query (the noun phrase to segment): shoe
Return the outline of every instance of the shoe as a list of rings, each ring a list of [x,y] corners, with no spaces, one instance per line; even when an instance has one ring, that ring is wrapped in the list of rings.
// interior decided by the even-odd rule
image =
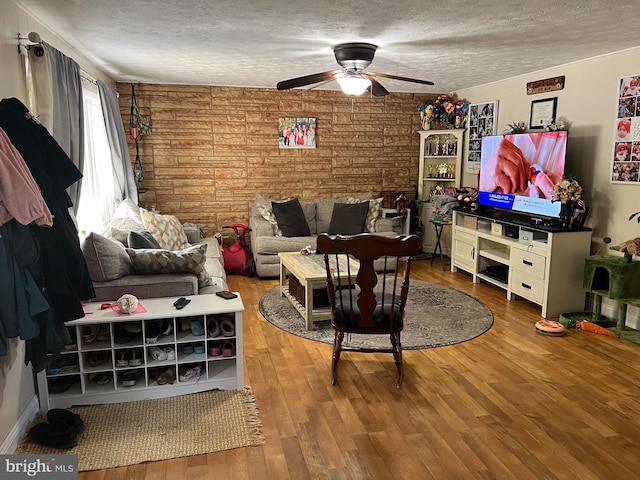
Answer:
[[[212,356],[216,357],[222,355],[222,342],[220,341],[214,341],[210,343],[210,347],[209,352],[210,356]]]
[[[233,357],[235,354],[235,346],[234,342],[230,341],[225,341],[222,347],[222,356],[225,357]]]
[[[202,321],[200,318],[194,318],[189,320],[191,331],[194,336],[202,336],[206,333],[205,332]]]
[[[93,367],[97,367],[107,362],[109,358],[109,352],[105,350],[103,351],[97,351],[89,353],[88,362],[89,366]]]
[[[156,325],[161,335],[166,336],[170,335],[173,331],[173,327],[171,321],[167,319],[164,319],[160,320],[156,320]]]
[[[79,368],[78,361],[76,355],[60,355],[55,357],[50,361],[48,366],[47,373],[51,375],[54,375],[71,372]]]
[[[161,373],[157,380],[158,385],[173,384],[175,381],[175,373],[173,367],[168,367],[165,371]]]
[[[111,373],[103,372],[99,373],[97,373],[89,375],[89,379],[93,382],[100,386],[106,385],[110,383],[112,381],[112,377]]]
[[[110,339],[110,336],[109,325],[105,324],[100,324],[98,330],[96,337],[96,341],[106,341]]]
[[[130,352],[130,355],[128,365],[133,367],[142,365],[142,361],[143,351],[142,353],[140,349],[135,349]]]
[[[64,345],[63,348],[64,351],[76,351],[78,348],[77,343],[76,328],[74,327],[69,327],[68,330],[70,335],[71,341],[71,342]]]
[[[115,326],[114,331],[114,342],[117,344],[125,344],[131,341],[136,335],[127,331],[124,326],[119,324],[119,325]]]
[[[84,431],[84,423],[81,417],[77,414],[65,409],[51,409],[46,413],[49,423],[61,430],[65,430],[67,429],[77,434]]]
[[[187,343],[187,344],[182,345],[182,351],[183,353],[188,355],[194,353],[194,348],[192,344]]]
[[[128,332],[135,334],[141,333],[142,329],[140,322],[126,322],[124,325],[124,329]]]
[[[53,395],[60,394],[65,392],[75,383],[80,380],[76,374],[72,376],[64,376],[60,378],[48,378],[48,393]]]
[[[204,343],[196,343],[194,346],[194,353],[197,354],[203,354],[205,350]]]
[[[146,322],[145,327],[145,339],[146,343],[151,344],[156,343],[159,337],[160,333],[159,329],[156,327],[155,322]]]
[[[180,381],[187,381],[192,380],[201,376],[202,372],[202,366],[200,365],[196,365],[196,366],[189,369],[184,372],[179,378]]]
[[[129,352],[126,350],[120,350],[116,352],[116,367],[127,367],[129,364],[129,358],[130,360]]]
[[[137,382],[138,372],[136,371],[126,371],[122,376],[122,385],[125,387],[129,387],[134,386]]]
[[[158,361],[162,361],[167,360],[168,356],[166,351],[156,346],[149,349],[149,353],[154,360]]]
[[[235,328],[233,323],[230,318],[231,317],[226,316],[225,317],[221,317],[220,324],[222,335],[226,337],[230,337],[235,335]]]
[[[169,361],[175,360],[176,356],[175,355],[175,351],[173,347],[169,346],[162,347],[164,348],[162,349],[166,352],[167,358]]]
[[[95,343],[97,337],[98,331],[98,325],[87,325],[83,327],[82,336],[84,345],[89,345]]]
[[[74,447],[78,444],[77,434],[68,429],[61,429],[49,423],[39,423],[32,428],[28,433],[28,438],[33,442],[44,446],[61,449],[69,449]]]
[[[208,336],[211,338],[215,338],[221,335],[220,325],[216,319],[211,319],[208,323],[207,332],[208,330]]]

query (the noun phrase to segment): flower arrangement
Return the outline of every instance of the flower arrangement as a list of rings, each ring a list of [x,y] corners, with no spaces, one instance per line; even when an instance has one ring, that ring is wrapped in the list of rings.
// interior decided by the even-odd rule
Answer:
[[[552,131],[562,131],[567,130],[567,126],[566,126],[564,121],[560,120],[557,120],[546,125],[546,130],[551,132]]]
[[[554,186],[553,195],[553,201],[559,201],[563,203],[571,202],[581,204],[585,203],[581,200],[582,188],[576,180],[563,178],[561,181]]]
[[[525,133],[527,129],[527,124],[524,122],[515,122],[515,121],[510,124],[506,124],[508,128],[504,131],[504,133],[511,134],[516,134]]]
[[[423,120],[423,125],[426,126],[436,122],[443,124],[443,128],[463,128],[468,111],[469,103],[456,97],[458,96],[453,92],[438,96],[434,103],[423,102],[419,105],[418,109]]]

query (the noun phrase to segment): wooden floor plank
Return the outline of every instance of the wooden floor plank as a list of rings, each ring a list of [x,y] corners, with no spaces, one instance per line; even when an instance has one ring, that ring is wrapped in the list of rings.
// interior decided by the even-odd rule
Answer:
[[[504,291],[486,283],[473,284],[469,275],[442,270],[438,258],[431,267],[429,261],[414,261],[411,278],[449,285],[483,301],[492,311],[495,323],[486,334],[459,345],[404,352],[405,371],[402,389],[395,388],[396,373],[391,354],[344,353],[338,368],[338,385],[331,386],[331,347],[288,334],[264,321],[257,306],[261,297],[279,282],[230,274],[229,288],[241,292],[244,303],[245,383],[253,388],[267,442],[261,446],[80,474],[80,480],[127,479],[134,478],[184,480],[193,478],[302,479],[418,478],[425,479],[601,479],[634,478],[640,470],[640,350],[640,346],[621,340],[573,330],[559,339],[536,334],[534,324],[541,319],[539,307],[519,298],[507,302]]]

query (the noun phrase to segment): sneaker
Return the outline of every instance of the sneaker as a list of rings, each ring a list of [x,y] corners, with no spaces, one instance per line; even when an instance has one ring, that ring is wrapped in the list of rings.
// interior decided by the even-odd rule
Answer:
[[[172,361],[170,360],[175,360],[176,356],[175,355],[175,351],[173,347],[169,346],[162,347],[165,352],[167,356],[167,360]]]
[[[201,343],[196,343],[194,346],[194,353],[197,354],[203,354],[205,350],[204,343],[200,342]]]
[[[200,377],[202,373],[202,365],[198,365],[185,371],[179,378],[180,381],[188,381]]]
[[[135,386],[137,382],[138,373],[135,371],[128,371],[123,374],[122,379],[122,384],[124,387],[128,387]]]
[[[149,353],[154,360],[159,361],[163,361],[168,359],[168,356],[166,351],[156,346],[149,349]]]
[[[164,319],[160,320],[156,320],[156,325],[161,335],[166,336],[170,335],[173,331],[173,327],[171,321],[167,319]]]

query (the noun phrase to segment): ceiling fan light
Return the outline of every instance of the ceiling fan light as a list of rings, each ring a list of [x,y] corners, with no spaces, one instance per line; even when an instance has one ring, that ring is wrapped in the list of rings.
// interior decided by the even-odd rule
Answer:
[[[371,81],[369,79],[362,77],[358,75],[350,75],[343,77],[337,79],[337,80],[343,92],[348,95],[360,95],[366,91],[371,85]]]

